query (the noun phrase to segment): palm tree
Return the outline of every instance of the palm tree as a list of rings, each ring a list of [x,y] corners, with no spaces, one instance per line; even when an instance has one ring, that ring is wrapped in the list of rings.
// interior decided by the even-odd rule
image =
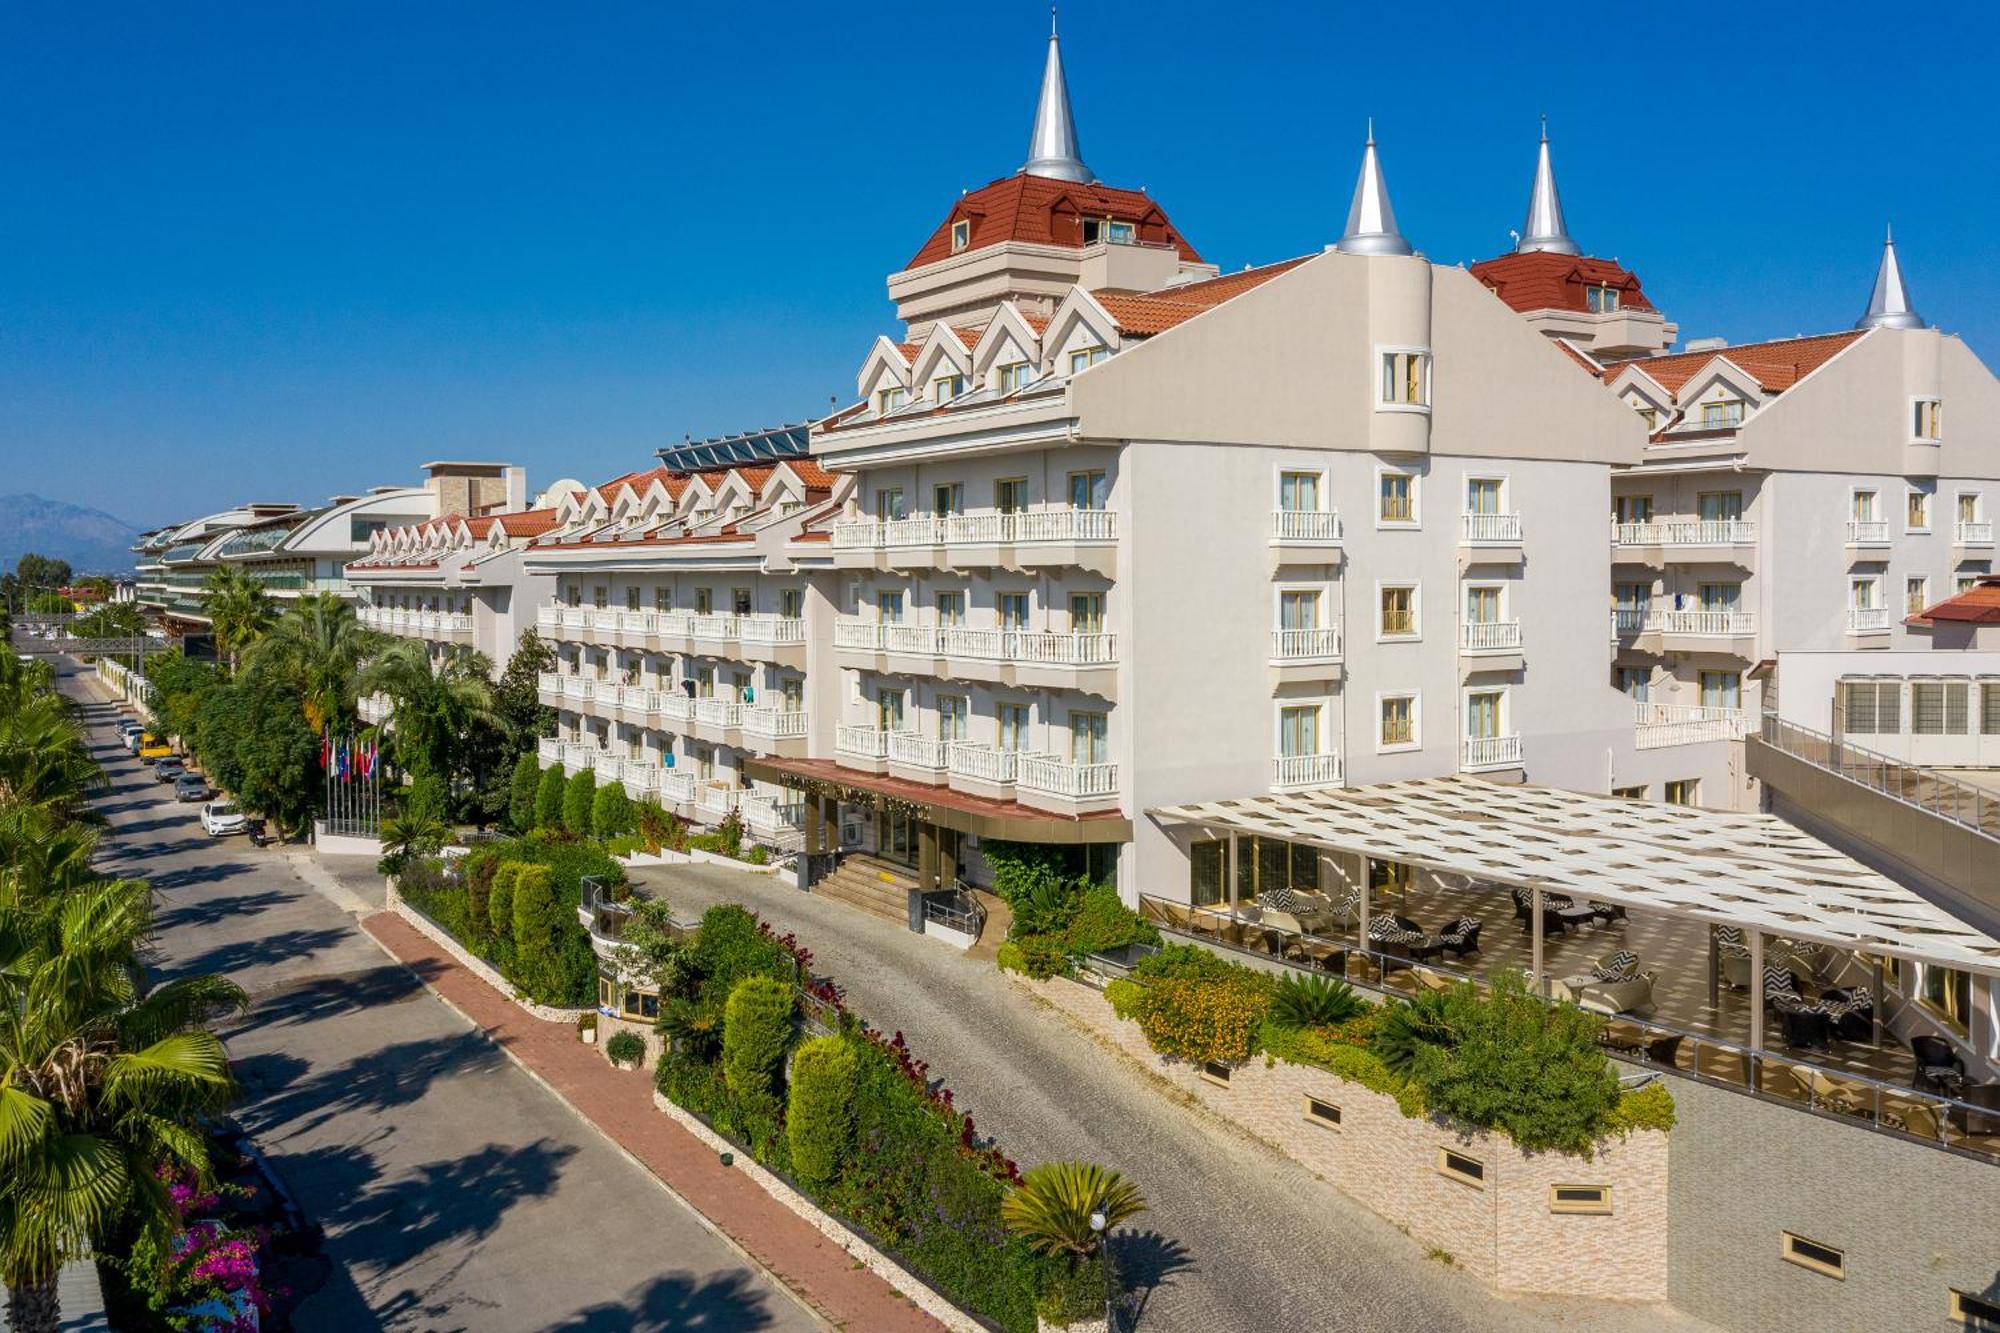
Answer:
[[[171,1165],[190,1168],[204,1181],[210,1175],[202,1119],[224,1108],[235,1095],[225,1048],[205,1024],[219,1013],[247,1008],[247,996],[228,980],[206,976],[184,977],[142,993],[137,951],[150,930],[150,889],[141,881],[115,881],[77,887],[54,897],[0,903],[0,1279],[6,1282],[11,1325],[25,1333],[54,1333],[59,1324],[56,1277],[65,1264],[87,1256],[134,1226],[163,1240],[177,1217],[158,1173]]]
[[[224,565],[207,575],[200,600],[209,617],[219,652],[225,653],[233,675],[240,652],[254,642],[271,618],[271,606],[262,583],[237,566]]]
[[[389,752],[404,771],[450,778],[461,742],[477,725],[495,725],[491,662],[483,653],[459,650],[434,660],[425,644],[415,640],[398,640],[367,664],[356,687],[363,696],[380,692],[390,699],[391,714],[386,731]]]
[[[253,675],[267,675],[286,684],[301,700],[306,720],[313,732],[345,731],[354,719],[357,696],[357,682],[364,663],[388,644],[387,637],[362,625],[353,607],[331,592],[302,596],[250,650],[246,664]]]
[[[1018,1187],[1002,1203],[1002,1220],[1036,1252],[1067,1257],[1074,1265],[1096,1252],[1104,1235],[1148,1206],[1136,1188],[1117,1172],[1092,1163],[1044,1163],[1029,1170]]]
[[[46,669],[25,667],[11,654],[0,655],[0,810],[33,814],[50,827],[83,817],[82,800],[102,785],[102,774],[85,750],[83,733],[66,700],[49,688]]]

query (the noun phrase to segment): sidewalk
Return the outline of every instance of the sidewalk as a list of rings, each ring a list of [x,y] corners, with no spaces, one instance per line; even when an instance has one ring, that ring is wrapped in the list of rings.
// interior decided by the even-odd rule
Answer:
[[[635,1158],[739,1247],[835,1326],[885,1333],[901,1330],[937,1331],[938,1324],[739,1172],[721,1165],[716,1155],[653,1106],[651,1074],[613,1069],[597,1048],[580,1043],[571,1027],[535,1021],[465,970],[429,940],[391,913],[366,917],[362,927],[590,1123]]]

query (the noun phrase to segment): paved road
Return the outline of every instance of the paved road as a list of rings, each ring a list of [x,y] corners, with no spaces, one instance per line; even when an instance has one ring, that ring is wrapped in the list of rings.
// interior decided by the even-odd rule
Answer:
[[[1079,1158],[1112,1165],[1137,1181],[1150,1206],[1120,1247],[1124,1267],[1142,1287],[1141,1329],[1189,1333],[1229,1330],[1624,1330],[1704,1327],[1665,1309],[1546,1299],[1501,1300],[1462,1272],[1427,1259],[1405,1235],[1284,1157],[1182,1107],[1094,1041],[1022,994],[991,965],[827,899],[804,895],[772,877],[703,864],[642,871],[638,879],[690,917],[717,901],[739,901],[800,938],[820,969],[843,985],[854,1010],[884,1030],[901,1030],[979,1124],[1021,1162]]]
[[[112,708],[86,705],[95,751],[114,781],[100,807],[111,824],[106,870],[150,878],[159,897],[158,970],[226,972],[256,997],[252,1014],[224,1030],[246,1093],[240,1114],[306,1207],[326,1228],[335,1275],[303,1304],[297,1324],[305,1330],[415,1329],[800,1330],[822,1327],[819,1321],[513,1064],[359,931],[354,917],[302,880],[280,853],[203,837],[192,806],[176,806],[111,739]],[[64,689],[89,697],[67,662]]]

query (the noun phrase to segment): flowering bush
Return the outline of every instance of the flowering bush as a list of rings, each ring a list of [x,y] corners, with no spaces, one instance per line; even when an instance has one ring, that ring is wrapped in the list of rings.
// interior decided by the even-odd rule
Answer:
[[[1252,973],[1240,978],[1213,980],[1173,978],[1149,984],[1136,1007],[1142,1032],[1153,1049],[1165,1055],[1193,1063],[1240,1063],[1252,1054],[1269,1002],[1269,987]]]
[[[247,1196],[249,1191],[241,1187],[205,1188],[186,1169],[171,1165],[157,1170],[181,1225],[164,1243],[146,1235],[138,1238],[123,1265],[135,1291],[170,1328],[210,1333],[254,1333],[273,1308],[274,1293],[263,1286],[259,1256],[271,1240],[266,1228],[235,1228],[209,1214],[220,1208],[225,1195]]]

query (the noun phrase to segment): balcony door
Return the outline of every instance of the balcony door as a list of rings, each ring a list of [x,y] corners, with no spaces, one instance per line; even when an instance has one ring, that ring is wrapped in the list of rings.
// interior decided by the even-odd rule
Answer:
[[[1099,634],[1103,632],[1104,610],[1103,593],[1072,593],[1069,597],[1070,628],[1073,634]]]
[[[1285,472],[1280,475],[1279,490],[1279,509],[1288,512],[1319,512],[1321,508],[1320,487],[1320,475],[1315,472]]]
[[[1740,708],[1740,678],[1737,673],[1724,671],[1702,670],[1699,677],[1701,703],[1703,707],[1736,710]]]
[[[1501,691],[1471,691],[1466,698],[1466,739],[1475,741],[1497,739],[1502,733],[1502,710],[1504,695]]]
[[[942,695],[937,698],[938,739],[949,742],[965,740],[969,733],[969,702],[965,696]]]
[[[1070,714],[1070,760],[1073,765],[1082,766],[1109,762],[1106,715],[1101,713],[1079,712]]]
[[[1502,481],[1497,478],[1468,478],[1466,484],[1466,513],[1477,515],[1496,515],[1502,512]]]
[[[1105,510],[1108,506],[1108,475],[1100,470],[1069,473],[1069,502],[1072,508],[1083,510]]]
[[[878,727],[884,732],[900,732],[904,730],[905,694],[902,690],[884,688],[877,692]]]
[[[1026,478],[1007,478],[997,480],[994,484],[994,507],[999,513],[1010,514],[1024,511],[1029,503]]]
[[[1697,517],[1704,522],[1720,522],[1741,520],[1744,502],[1740,492],[1730,491],[1726,492],[1701,492],[1697,498]]]
[[[1614,496],[1614,520],[1621,524],[1635,524],[1652,522],[1653,516],[1653,503],[1651,495]]]
[[[933,513],[940,517],[960,515],[964,512],[963,493],[962,483],[937,483],[933,488]]]
[[[1704,583],[1699,586],[1700,608],[1705,612],[1728,613],[1734,612],[1739,608],[1741,584],[1732,583]]]
[[[1024,630],[1028,628],[1029,612],[1029,595],[1024,592],[1004,592],[996,595],[996,612],[1000,628],[1007,630]]]
[[[1294,758],[1313,756],[1320,754],[1321,708],[1317,704],[1288,706],[1281,709],[1279,720],[1279,749],[1281,757]]]
[[[1020,753],[1029,751],[1031,739],[1030,708],[1025,704],[1001,703],[996,705],[997,745],[999,750]]]
[[[878,520],[887,521],[899,520],[906,516],[905,510],[904,493],[900,487],[879,488],[875,493],[875,516]]]
[[[1499,623],[1502,619],[1502,589],[1493,585],[1468,585],[1465,590],[1465,619],[1468,624],[1482,625]]]
[[[1279,604],[1280,628],[1284,630],[1312,630],[1321,627],[1321,593],[1317,590],[1281,590]]]

